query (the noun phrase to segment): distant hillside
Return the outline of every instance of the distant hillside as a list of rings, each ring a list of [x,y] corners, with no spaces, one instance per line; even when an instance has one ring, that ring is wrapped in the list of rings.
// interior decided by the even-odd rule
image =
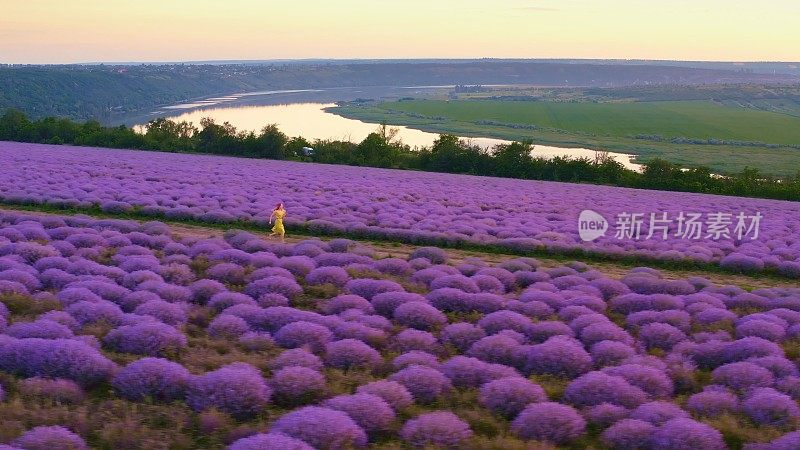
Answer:
[[[152,109],[158,106],[206,96],[266,89],[289,89],[354,86],[444,85],[455,84],[529,84],[555,86],[584,86],[593,87],[680,84],[690,85],[714,83],[797,83],[800,78],[790,74],[770,74],[715,68],[699,68],[659,65],[605,62],[599,63],[504,60],[476,60],[472,61],[434,61],[298,62],[231,64],[72,65],[46,66],[0,66],[0,109],[17,108],[34,118],[53,115],[78,119],[97,119],[105,123],[121,114]]]

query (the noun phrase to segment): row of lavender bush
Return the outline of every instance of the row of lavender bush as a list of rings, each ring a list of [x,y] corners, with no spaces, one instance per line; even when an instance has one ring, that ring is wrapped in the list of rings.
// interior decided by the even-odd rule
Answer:
[[[471,244],[500,246],[517,251],[547,250],[552,252],[587,251],[609,256],[716,263],[729,270],[755,272],[767,269],[800,278],[800,233],[796,203],[790,202],[559,183],[276,161],[15,143],[0,143],[0,164],[19,169],[0,174],[0,200],[7,203],[43,204],[69,208],[99,207],[108,213],[136,212],[151,216],[225,223],[244,221],[265,225],[275,202],[284,201],[289,212],[286,222],[289,227],[303,225],[313,231],[441,245]],[[730,214],[729,236],[715,239],[705,227],[695,239],[680,236],[677,218],[682,211],[685,215],[697,213],[703,226],[714,213]],[[583,242],[578,235],[578,215],[584,208],[600,212],[612,225],[606,236],[592,242]],[[614,226],[619,213],[644,214],[640,239],[616,238]],[[755,240],[754,231],[738,240],[735,231],[738,213],[763,215]],[[666,240],[658,229],[648,240],[650,213],[661,219],[663,212],[672,220]]]
[[[122,401],[186,405],[198,414],[216,410],[254,428],[230,443],[230,449],[331,449],[401,444],[414,447],[482,448],[490,437],[503,437],[502,448],[524,448],[526,442],[625,449],[720,449],[743,444],[750,450],[798,449],[800,378],[796,361],[800,326],[800,288],[763,288],[749,292],[735,286],[718,286],[701,277],[672,280],[649,268],[636,268],[618,281],[578,262],[548,269],[532,258],[509,259],[494,266],[474,257],[450,263],[447,253],[435,247],[418,247],[408,259],[377,257],[373,250],[348,240],[309,240],[293,245],[268,242],[246,232],[229,232],[222,238],[174,237],[163,223],[0,213],[0,318],[0,371],[8,374],[0,399],[48,398],[60,405],[94,402],[103,385]],[[12,440],[7,448],[84,448],[98,436],[50,423],[33,424],[33,428]],[[188,363],[187,353],[232,341],[246,356],[202,370]],[[357,383],[334,390],[336,373]]]

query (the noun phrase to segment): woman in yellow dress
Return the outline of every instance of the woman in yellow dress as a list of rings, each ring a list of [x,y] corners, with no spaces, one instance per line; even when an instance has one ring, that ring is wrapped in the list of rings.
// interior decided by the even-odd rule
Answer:
[[[275,236],[280,236],[281,242],[284,242],[285,228],[284,230],[283,220],[286,214],[286,211],[284,207],[283,203],[278,203],[272,212],[270,219],[270,224],[273,224],[273,218],[275,223],[274,225],[270,237]]]

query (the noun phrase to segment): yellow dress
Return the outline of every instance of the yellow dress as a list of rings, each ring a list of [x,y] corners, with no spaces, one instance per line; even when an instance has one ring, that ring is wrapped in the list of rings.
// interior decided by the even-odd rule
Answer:
[[[275,223],[272,229],[272,232],[280,235],[284,235],[285,231],[283,223],[283,219],[286,213],[286,210],[274,210],[275,219]]]

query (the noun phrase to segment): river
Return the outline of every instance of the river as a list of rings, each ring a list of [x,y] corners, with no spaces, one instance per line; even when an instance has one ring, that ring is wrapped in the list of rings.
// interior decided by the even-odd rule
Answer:
[[[164,107],[150,114],[148,118],[165,117],[178,121],[187,121],[199,125],[201,118],[210,117],[218,123],[228,122],[240,130],[258,131],[267,124],[276,124],[281,131],[290,136],[301,136],[309,140],[346,140],[358,142],[377,129],[378,124],[364,122],[339,116],[324,110],[335,105],[331,99],[342,97],[325,90],[284,90],[280,91],[263,91],[216,97]],[[391,126],[400,130],[395,138],[412,147],[430,146],[438,138],[437,134],[401,126]],[[595,158],[596,151],[583,148],[568,148],[534,145],[533,155],[546,158],[561,156]],[[467,137],[468,142],[485,148],[510,142],[505,140],[486,137]],[[632,155],[617,153],[608,154],[629,169],[641,170],[641,166],[630,161]],[[442,90],[448,86],[433,86],[429,87],[398,88],[404,93],[415,93]],[[143,130],[143,120],[134,126],[139,130]],[[361,91],[349,92],[351,97]]]

